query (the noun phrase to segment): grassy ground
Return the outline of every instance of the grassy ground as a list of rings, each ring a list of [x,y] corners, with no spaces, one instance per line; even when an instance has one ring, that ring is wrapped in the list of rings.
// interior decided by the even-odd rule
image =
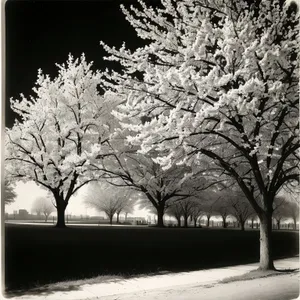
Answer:
[[[76,227],[61,229],[43,226],[17,225],[10,224],[5,226],[5,284],[7,290],[26,289],[53,282],[86,278],[101,275],[120,275],[125,276],[162,271],[183,271],[217,267],[256,262],[259,257],[259,231],[251,231],[225,230],[192,228],[188,229],[172,228],[126,227]],[[299,238],[297,232],[290,232],[278,231],[273,233],[274,257],[277,258],[299,254]]]

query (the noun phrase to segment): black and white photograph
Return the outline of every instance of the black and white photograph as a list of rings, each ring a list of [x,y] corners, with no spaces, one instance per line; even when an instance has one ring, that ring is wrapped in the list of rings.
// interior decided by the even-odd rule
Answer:
[[[299,1],[289,0],[8,0],[2,5],[2,170],[1,174],[2,234],[1,290],[4,300],[196,300],[290,300],[299,298],[299,208],[300,204],[299,77]]]

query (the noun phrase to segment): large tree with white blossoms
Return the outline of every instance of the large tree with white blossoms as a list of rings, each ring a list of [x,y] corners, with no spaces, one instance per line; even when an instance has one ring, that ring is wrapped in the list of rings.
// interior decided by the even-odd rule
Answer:
[[[58,66],[58,75],[53,79],[39,71],[36,85],[33,90],[37,96],[28,98],[22,95],[20,100],[11,99],[11,108],[21,117],[22,121],[16,121],[13,127],[6,129],[5,158],[6,179],[13,180],[33,181],[53,194],[57,211],[57,227],[65,227],[65,210],[72,196],[83,186],[89,182],[97,179],[96,175],[90,170],[90,165],[102,151],[103,145],[107,142],[111,128],[113,128],[113,120],[108,112],[112,101],[98,94],[97,88],[100,78],[99,73],[91,70],[92,63],[87,63],[84,54],[79,59],[75,59],[70,55],[66,63]],[[98,171],[97,177],[101,176]]]
[[[125,43],[119,50],[101,43],[109,55],[108,59],[118,62],[122,67],[121,71],[106,73],[107,85],[127,101],[119,109],[118,117],[123,120],[127,129],[136,132],[136,136],[130,136],[129,142],[135,145],[140,145],[144,153],[154,148],[162,154],[157,161],[165,167],[172,166],[174,161],[180,160],[185,164],[208,162],[210,167],[215,166],[223,170],[223,175],[233,178],[257,214],[260,220],[260,269],[273,269],[271,238],[273,203],[276,194],[287,184],[297,184],[299,168],[298,77],[299,72],[297,35],[298,36],[297,20],[294,6],[287,6],[280,0],[253,1],[239,0],[161,0],[161,8],[152,8],[139,1],[140,7],[122,8],[127,19],[135,29],[139,37],[146,41],[146,45],[133,51],[127,50]],[[133,122],[145,117],[147,122]],[[133,121],[132,125],[125,120]]]

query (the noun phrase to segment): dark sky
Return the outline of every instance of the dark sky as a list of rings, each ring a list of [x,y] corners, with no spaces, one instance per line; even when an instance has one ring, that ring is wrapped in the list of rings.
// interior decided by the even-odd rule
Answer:
[[[56,75],[55,63],[62,63],[66,61],[69,53],[77,57],[84,52],[88,61],[94,61],[94,66],[99,69],[107,67],[107,63],[101,59],[105,53],[99,43],[101,39],[108,44],[119,47],[125,40],[130,48],[136,48],[143,43],[136,35],[134,30],[126,20],[119,7],[120,3],[127,5],[137,2],[133,0],[107,0],[89,1],[85,0],[79,1],[44,1],[8,0],[5,7],[6,27],[6,98],[5,121],[6,126],[10,127],[14,124],[15,115],[11,112],[8,101],[10,97],[17,98],[22,92],[25,96],[34,95],[32,89],[37,77],[37,71],[40,67],[43,72],[52,75]],[[147,2],[156,3],[156,0],[148,0]]]

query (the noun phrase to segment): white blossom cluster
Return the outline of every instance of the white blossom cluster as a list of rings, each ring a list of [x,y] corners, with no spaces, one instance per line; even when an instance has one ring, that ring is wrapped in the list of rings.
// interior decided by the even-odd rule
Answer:
[[[57,66],[59,70],[57,78],[52,79],[39,70],[36,85],[34,89],[35,97],[27,98],[22,94],[20,100],[11,99],[11,108],[22,117],[22,122],[16,121],[11,129],[6,128],[6,176],[11,179],[16,178],[24,181],[33,180],[50,190],[56,190],[65,197],[70,193],[74,193],[78,188],[99,175],[92,173],[89,166],[91,162],[95,161],[97,156],[105,151],[103,142],[108,139],[114,124],[109,109],[113,106],[109,95],[100,96],[97,90],[100,79],[100,73],[91,71],[92,63],[87,63],[84,56],[76,60],[70,55],[66,64]]]
[[[296,178],[298,163],[298,157],[294,155],[299,147],[298,92],[299,73],[298,40],[298,25],[295,13],[278,1],[262,1],[257,5],[248,1],[204,0],[184,0],[178,1],[162,0],[163,8],[152,9],[139,0],[140,7],[122,8],[126,18],[136,30],[138,36],[148,42],[145,46],[130,52],[124,44],[119,50],[102,43],[109,56],[105,59],[117,61],[122,67],[122,72],[110,71],[102,72],[107,81],[107,87],[113,89],[124,101],[115,114],[121,121],[123,127],[134,132],[127,140],[133,145],[140,146],[140,153],[147,153],[155,148],[162,155],[155,160],[165,168],[171,168],[178,159],[182,162],[200,164],[201,159],[212,161],[226,169],[236,179],[243,180],[243,173],[237,167],[250,170],[256,186],[261,184],[260,190],[266,189],[275,194],[283,184]],[[141,117],[146,117],[148,122],[140,122]],[[244,182],[250,190],[252,184]]]

